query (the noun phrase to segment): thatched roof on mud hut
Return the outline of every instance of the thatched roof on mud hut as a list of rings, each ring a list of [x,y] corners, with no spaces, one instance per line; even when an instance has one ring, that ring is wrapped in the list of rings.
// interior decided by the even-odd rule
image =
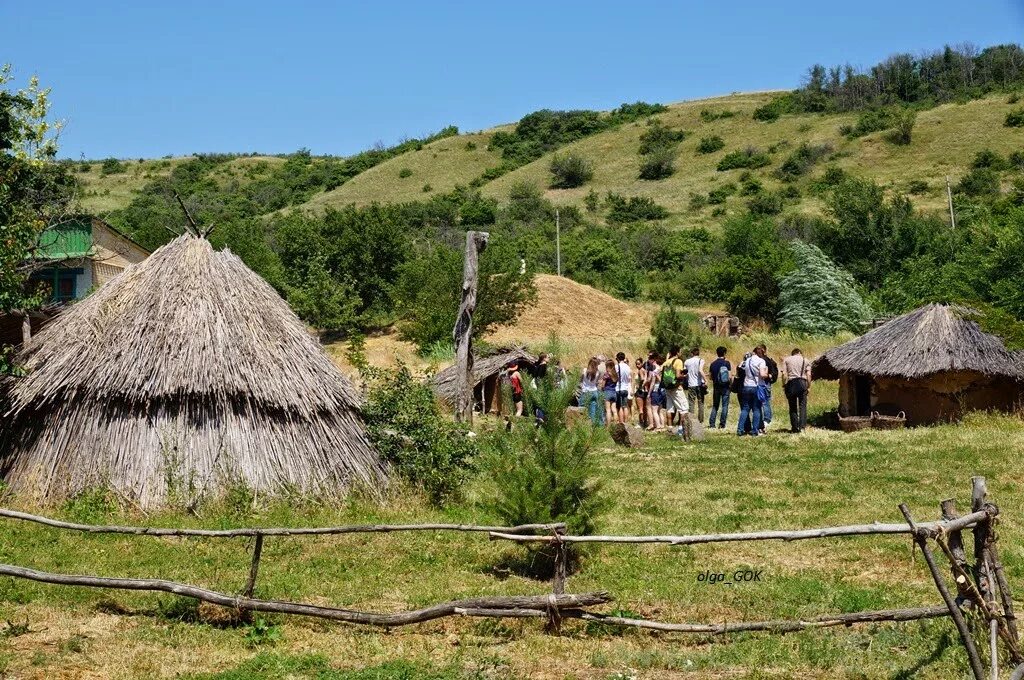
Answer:
[[[930,304],[887,322],[858,338],[830,350],[815,360],[812,369],[815,379],[835,380],[845,373],[853,373],[910,379],[921,378],[945,372],[971,372],[993,377],[1005,377],[1024,381],[1024,364],[1019,353],[1009,352],[1000,338],[982,331],[976,322],[970,318],[975,312],[965,306]]]
[[[4,424],[0,433],[0,469],[13,490],[44,500],[55,500],[89,487],[107,486],[145,507],[159,504],[175,493],[192,497],[216,493],[227,485],[243,483],[260,495],[289,492],[340,498],[355,484],[379,492],[387,478],[387,468],[369,442],[358,411],[358,394],[275,290],[229,251],[216,252],[205,239],[186,234],[167,244],[64,312],[24,347],[21,354],[27,376],[8,381],[2,406]]]
[[[501,372],[509,363],[514,361],[518,362],[522,361],[532,365],[536,363],[538,358],[520,347],[497,349],[489,353],[474,358],[473,371],[474,387],[487,378]],[[432,387],[436,395],[441,402],[449,406],[453,406],[456,399],[456,388],[457,366],[453,365],[439,372],[432,380]]]

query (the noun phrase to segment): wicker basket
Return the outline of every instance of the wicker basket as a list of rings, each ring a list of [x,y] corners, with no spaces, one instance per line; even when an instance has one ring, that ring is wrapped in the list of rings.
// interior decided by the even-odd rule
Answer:
[[[906,423],[906,414],[902,410],[898,415],[894,416],[882,415],[876,412],[872,414],[871,421],[871,426],[875,429],[892,430],[904,428]]]
[[[839,416],[839,422],[840,428],[845,432],[852,432],[872,428],[873,416],[853,416],[845,417]]]

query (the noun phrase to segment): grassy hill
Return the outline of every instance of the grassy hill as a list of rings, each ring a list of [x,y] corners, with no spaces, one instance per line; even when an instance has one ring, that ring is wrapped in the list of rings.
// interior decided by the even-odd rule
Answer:
[[[656,182],[639,179],[639,140],[650,121],[631,122],[580,140],[480,186],[483,194],[504,201],[515,182],[528,182],[544,188],[547,197],[557,205],[580,205],[591,190],[652,198],[671,212],[665,223],[672,226],[715,226],[725,215],[741,211],[748,199],[734,192],[719,205],[691,208],[692,195],[703,195],[737,181],[743,170],[717,171],[716,166],[727,153],[752,147],[769,154],[771,165],[750,172],[769,191],[784,186],[776,172],[788,156],[803,143],[822,146],[828,151],[812,170],[790,185],[802,194],[788,209],[816,212],[820,204],[806,189],[824,165],[833,165],[875,180],[888,188],[907,190],[911,181],[924,181],[928,188],[915,196],[915,204],[924,210],[944,210],[946,175],[954,182],[968,169],[975,153],[987,147],[1003,154],[1024,148],[1024,130],[1003,127],[1004,117],[1014,107],[1001,95],[928,109],[919,113],[911,144],[902,146],[888,142],[886,130],[851,140],[840,133],[840,127],[856,123],[857,113],[786,115],[771,123],[753,120],[752,112],[773,98],[772,92],[733,95],[673,104],[655,117],[672,129],[686,131],[687,137],[678,147],[675,175]],[[494,130],[443,138],[399,155],[365,171],[333,190],[320,192],[294,209],[319,212],[329,207],[418,200],[468,184],[501,161],[500,151],[487,149]],[[80,176],[85,187],[84,208],[101,213],[125,206],[148,180],[167,174],[186,158],[125,162],[125,172],[104,175],[96,161]],[[594,163],[594,178],[579,189],[550,189],[550,161],[554,153],[576,152]],[[223,186],[249,181],[273,165],[285,162],[281,157],[240,157],[218,167],[214,179]],[[696,152],[701,137],[719,135],[726,146],[708,155]]]
[[[79,178],[83,186],[82,205],[85,210],[101,215],[125,207],[150,181],[169,176],[174,169],[194,157],[188,156],[165,159],[123,161],[123,172],[103,173],[103,162],[89,162],[79,166]],[[273,167],[284,163],[284,158],[272,156],[242,156],[233,159],[218,167],[211,173],[211,177],[220,187],[228,189],[235,185],[243,184],[266,173]]]

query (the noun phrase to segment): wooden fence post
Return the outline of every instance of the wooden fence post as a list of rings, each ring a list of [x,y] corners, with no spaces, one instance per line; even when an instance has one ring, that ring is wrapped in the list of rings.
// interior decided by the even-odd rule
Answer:
[[[552,544],[555,548],[552,584],[552,599],[564,594],[567,576],[568,563],[568,544],[561,539],[565,532],[564,528],[554,529],[554,540]],[[560,632],[562,616],[557,607],[549,607],[547,630],[556,634]]]
[[[243,596],[250,599],[253,595],[257,579],[263,544],[263,534],[257,533],[255,538],[252,557],[249,574],[246,585],[243,591]]]
[[[967,599],[968,595],[969,585],[962,574],[970,572],[960,529],[949,533],[948,543],[953,559],[953,576],[957,586],[958,595],[961,600]],[[942,501],[940,505],[943,520],[950,521],[959,518],[955,500],[951,498]]]
[[[455,418],[457,422],[472,423],[473,395],[472,317],[477,303],[478,271],[478,261],[479,255],[487,245],[489,234],[485,232],[467,231],[464,258],[464,266],[460,308],[453,331],[453,339],[457,365],[455,409]]]
[[[927,541],[925,534],[919,531],[912,518],[906,504],[900,504],[899,508],[913,532],[914,538],[920,549],[938,590],[944,601],[956,626],[969,659],[972,670],[976,680],[984,680],[985,674],[975,642],[958,606],[946,587]]]

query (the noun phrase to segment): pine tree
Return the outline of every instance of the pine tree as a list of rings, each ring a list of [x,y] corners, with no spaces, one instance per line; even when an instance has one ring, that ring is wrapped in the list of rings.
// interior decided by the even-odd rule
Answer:
[[[795,240],[791,245],[796,265],[795,269],[780,280],[780,312],[779,320],[781,326],[801,333],[830,335],[842,330],[857,331],[860,321],[870,316],[871,312],[856,289],[853,277],[834,263],[816,246]]]

